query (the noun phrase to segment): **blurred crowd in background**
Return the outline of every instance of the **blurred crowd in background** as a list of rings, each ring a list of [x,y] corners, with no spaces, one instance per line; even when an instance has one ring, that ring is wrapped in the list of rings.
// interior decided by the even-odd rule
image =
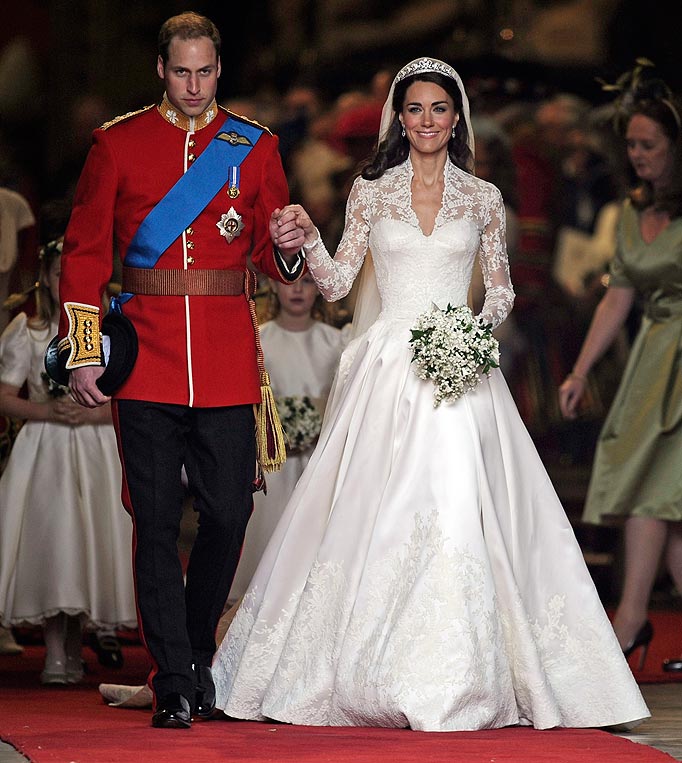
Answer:
[[[617,370],[627,353],[628,336],[624,334],[621,351],[610,352],[592,378],[590,401],[578,422],[564,423],[558,412],[556,388],[573,364],[596,303],[604,290],[606,266],[613,253],[616,212],[629,181],[624,145],[613,129],[596,78],[593,102],[577,94],[506,79],[489,76],[464,79],[470,97],[476,140],[476,173],[500,187],[507,205],[508,243],[512,278],[517,295],[512,321],[500,329],[505,373],[528,428],[548,461],[589,463],[590,447],[618,378]],[[366,83],[333,97],[314,86],[296,84],[282,92],[266,91],[256,95],[223,100],[223,106],[267,126],[277,134],[293,200],[303,203],[316,221],[330,251],[341,236],[347,191],[356,171],[376,143],[381,111],[394,71],[382,69],[368,73]],[[13,224],[17,237],[8,288],[18,292],[30,286],[36,273],[37,245],[57,217],[66,215],[89,146],[91,131],[116,115],[99,94],[81,94],[63,118],[69,149],[61,163],[48,173],[32,174],[21,157],[22,147],[5,134],[0,141],[0,177],[3,187],[24,197],[36,224],[27,216],[3,225],[3,248]],[[354,293],[336,307],[336,323],[340,326],[352,319]],[[480,279],[474,279],[473,302],[480,298]],[[116,281],[117,256],[114,252],[111,280]]]

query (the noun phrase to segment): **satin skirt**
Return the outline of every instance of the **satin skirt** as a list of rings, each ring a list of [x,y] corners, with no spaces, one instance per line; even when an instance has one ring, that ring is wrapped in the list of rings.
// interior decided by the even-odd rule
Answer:
[[[541,728],[631,725],[649,715],[599,599],[570,524],[498,369],[459,400],[434,408],[432,383],[418,379],[410,365],[409,322],[380,320],[345,351],[320,440],[276,528],[213,664],[219,706],[230,717],[314,725],[405,727],[433,731],[485,729],[520,724]]]

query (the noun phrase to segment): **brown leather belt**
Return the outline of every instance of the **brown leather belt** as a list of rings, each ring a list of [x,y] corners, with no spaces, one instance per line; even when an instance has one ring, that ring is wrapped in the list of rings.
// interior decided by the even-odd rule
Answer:
[[[124,266],[122,270],[122,291],[142,295],[169,296],[236,296],[244,293],[245,274],[243,270],[200,269],[193,270],[136,268]]]

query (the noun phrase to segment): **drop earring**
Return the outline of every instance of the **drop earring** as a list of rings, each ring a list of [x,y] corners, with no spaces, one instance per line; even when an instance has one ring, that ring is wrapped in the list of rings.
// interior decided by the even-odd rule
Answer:
[[[404,125],[403,124],[401,131],[401,136],[404,138],[406,134],[406,133]]]
[[[456,125],[453,125],[452,128],[451,134],[452,138],[455,138],[456,132]]]

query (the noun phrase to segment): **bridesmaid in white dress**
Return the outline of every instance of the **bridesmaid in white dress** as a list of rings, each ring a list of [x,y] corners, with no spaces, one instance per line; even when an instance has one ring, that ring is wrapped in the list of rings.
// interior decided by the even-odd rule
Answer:
[[[137,623],[131,560],[132,524],[120,501],[120,469],[114,432],[108,407],[91,411],[73,402],[63,388],[58,389],[44,380],[44,350],[57,329],[61,241],[54,241],[42,249],[36,316],[19,313],[0,336],[0,410],[10,417],[25,420],[16,438],[0,482],[0,623],[5,626],[43,625],[47,657],[40,681],[46,684],[78,683],[83,677],[81,657],[82,629],[136,628]],[[28,388],[28,399],[19,396],[25,382]]]
[[[315,413],[310,418],[321,417],[344,344],[345,332],[324,321],[324,306],[317,304],[323,299],[311,274],[307,274],[293,284],[270,283],[270,318],[260,328],[260,336],[273,392],[278,400],[288,397],[301,407],[301,398],[306,397],[315,408]],[[267,475],[267,494],[260,492],[254,493],[254,509],[249,522],[239,563],[228,599],[230,603],[237,601],[245,592],[262,554],[292,492],[308,461],[317,438],[307,443],[307,436],[302,447],[287,447],[287,461],[280,471]]]
[[[370,248],[376,276],[365,270],[353,322],[359,334],[344,352],[318,443],[276,529],[213,664],[218,706],[230,717],[314,725],[368,725],[437,731],[482,729],[514,725],[585,727],[633,724],[649,714],[599,599],[571,527],[498,368],[458,400],[433,408],[433,383],[418,378],[411,365],[410,330],[418,316],[432,306],[465,305],[475,256],[479,253],[486,291],[480,321],[497,327],[514,303],[505,247],[504,205],[498,188],[473,176],[473,146],[467,98],[459,75],[446,63],[425,57],[409,63],[396,76],[385,107],[378,154],[355,181],[349,195],[344,234],[333,260],[301,206],[288,207],[273,225],[295,222],[305,230],[309,269],[328,301],[347,294]]]

